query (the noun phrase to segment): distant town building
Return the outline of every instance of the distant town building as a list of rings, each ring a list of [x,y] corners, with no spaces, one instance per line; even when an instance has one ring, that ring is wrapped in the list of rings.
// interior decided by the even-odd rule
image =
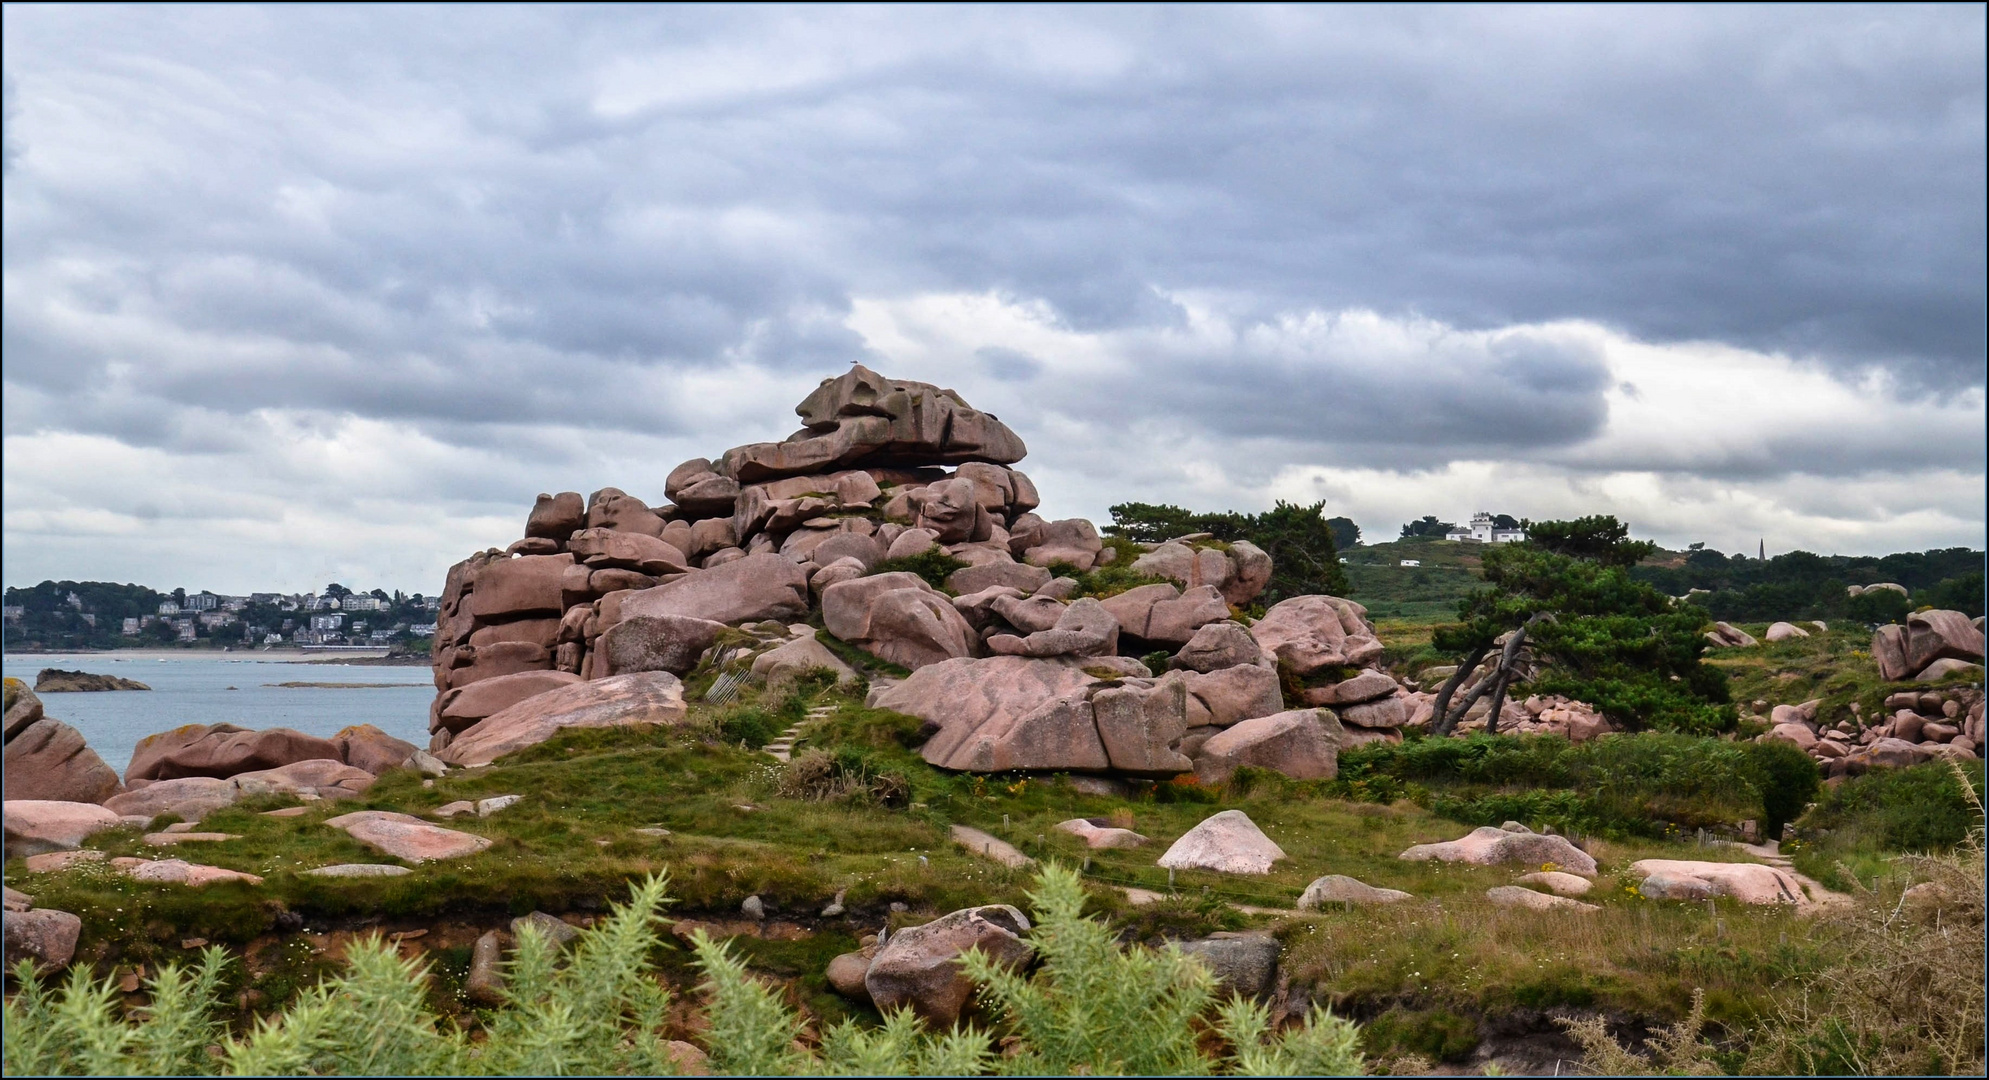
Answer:
[[[418,637],[433,637],[437,630],[437,623],[428,623],[424,624],[415,624],[409,627],[409,632]]]
[[[317,632],[338,631],[342,628],[345,616],[341,614],[318,614],[310,617],[310,629]]]
[[[127,617],[123,619],[121,632],[123,636],[136,636],[139,632],[141,628],[141,620],[137,617]]]
[[[251,601],[249,597],[241,596],[223,596],[221,607],[225,610],[233,612],[239,612],[246,609]]]
[[[234,613],[226,611],[210,611],[201,613],[198,617],[200,624],[211,630],[218,627],[234,624],[238,621]]]
[[[175,630],[180,641],[192,641],[196,639],[197,633],[196,625],[193,619],[173,619],[170,624]]]
[[[283,643],[283,636],[279,633],[272,632],[264,635],[262,640],[265,645],[274,645]]]
[[[1446,539],[1454,541],[1467,541],[1483,543],[1506,543],[1526,540],[1525,530],[1517,528],[1500,528],[1495,525],[1495,516],[1487,512],[1481,511],[1473,515],[1469,527],[1459,527],[1446,534]]]
[[[65,602],[71,607],[77,611],[81,611],[83,607],[83,602],[80,596],[74,590],[67,593]]]
[[[1420,560],[1412,559],[1402,559],[1399,564],[1402,567],[1420,567]]]
[[[181,610],[189,612],[200,612],[214,610],[220,604],[220,597],[211,593],[203,592],[199,594],[190,594],[181,605]]]
[[[257,604],[277,604],[282,598],[281,594],[260,592],[250,594],[248,598],[249,602]]]
[[[18,622],[24,615],[24,605],[5,605],[0,607],[0,619],[9,622]]]
[[[156,614],[166,617],[175,616],[181,613],[181,606],[175,601],[170,599],[162,601],[158,606]]]

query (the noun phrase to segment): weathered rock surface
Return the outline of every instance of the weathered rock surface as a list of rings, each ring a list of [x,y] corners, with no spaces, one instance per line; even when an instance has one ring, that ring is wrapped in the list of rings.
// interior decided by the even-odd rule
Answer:
[[[997,635],[988,639],[987,646],[994,654],[1038,657],[1111,655],[1117,651],[1119,628],[1117,622],[1096,599],[1082,598],[1065,607],[1051,628],[1033,632],[1024,637]]]
[[[242,795],[271,794],[299,795],[332,800],[353,797],[366,791],[378,778],[373,774],[334,759],[318,759],[299,762],[273,769],[238,774],[229,780]]]
[[[1978,664],[1985,659],[1985,641],[1983,631],[1973,625],[1969,618],[1960,612],[1949,610],[1932,610],[1914,613],[1907,618],[1906,667],[1918,673],[1937,660],[1949,659]]]
[[[1304,890],[1296,904],[1297,911],[1321,910],[1326,904],[1388,904],[1413,899],[1412,894],[1399,890],[1375,887],[1348,876],[1340,875],[1327,875],[1316,879]]]
[[[154,782],[106,800],[105,807],[119,815],[150,818],[172,813],[187,822],[197,822],[208,813],[233,804],[242,793],[232,780],[210,777],[187,777]]]
[[[1169,665],[1199,673],[1206,673],[1242,665],[1254,665],[1264,661],[1264,654],[1249,630],[1236,622],[1224,620],[1205,624],[1197,629],[1191,638],[1175,655]]]
[[[1799,882],[1786,871],[1756,863],[1731,863],[1685,860],[1646,859],[1631,864],[1631,875],[1646,880],[1656,876],[1674,884],[1688,878],[1705,882],[1713,896],[1727,896],[1748,904],[1806,903],[1808,899]],[[1688,888],[1681,890],[1675,884],[1670,887],[1639,888],[1648,897],[1662,891],[1666,898],[1694,898],[1674,894],[1695,890]]]
[[[1296,596],[1274,605],[1250,630],[1263,651],[1290,665],[1301,676],[1328,666],[1362,667],[1378,659],[1384,650],[1365,617],[1365,608],[1351,600],[1321,595]]]
[[[1329,779],[1337,775],[1337,751],[1341,738],[1341,727],[1331,710],[1302,709],[1239,721],[1202,744],[1193,764],[1198,779],[1207,784],[1224,784],[1239,767],[1250,766],[1272,769],[1299,779]]]
[[[1806,638],[1810,636],[1807,631],[1788,622],[1775,622],[1769,626],[1764,635],[1765,640],[1772,643],[1801,638]]]
[[[50,668],[38,672],[34,688],[36,693],[126,691],[147,691],[152,688],[143,683],[114,676]]]
[[[1158,861],[1160,867],[1172,869],[1204,869],[1236,874],[1261,874],[1269,872],[1274,862],[1287,856],[1285,852],[1265,835],[1246,814],[1239,810],[1225,810],[1209,817],[1174,842]]]
[[[419,749],[413,744],[391,736],[372,724],[360,724],[341,729],[330,741],[339,751],[339,756],[345,763],[375,776],[379,776],[406,763]]]
[[[811,629],[809,636],[796,638],[756,657],[751,668],[752,673],[765,681],[768,687],[777,687],[788,684],[811,670],[828,670],[834,674],[839,685],[853,684],[858,678],[857,673],[817,639]]]
[[[1207,715],[1203,719],[1190,707],[1190,724],[1208,724],[1224,728],[1246,719],[1269,716],[1284,710],[1281,686],[1276,671],[1272,668],[1254,665],[1241,665],[1204,673],[1187,675],[1186,682],[1189,695]]]
[[[839,583],[825,590],[822,599],[824,626],[837,638],[906,668],[918,669],[952,659],[974,656],[978,651],[979,636],[946,596],[912,573],[891,572]]]
[[[597,662],[596,673],[603,676],[652,671],[666,671],[678,676],[687,675],[726,628],[722,622],[680,615],[627,615],[628,603],[624,600],[624,619],[602,633],[595,648],[601,659]]]
[[[1413,846],[1399,855],[1401,859],[1413,861],[1433,860],[1491,866],[1513,864],[1539,867],[1551,863],[1554,868],[1592,878],[1597,870],[1594,859],[1561,836],[1509,831],[1484,825],[1456,841]]]
[[[1585,895],[1593,889],[1593,881],[1579,876],[1559,871],[1545,871],[1526,874],[1516,879],[1516,884],[1539,887],[1561,896],[1576,897]]]
[[[1394,679],[1381,671],[1368,669],[1351,678],[1326,686],[1306,689],[1304,696],[1308,704],[1334,707],[1354,705],[1389,697],[1401,689]],[[1393,725],[1374,724],[1361,726],[1398,726],[1399,722]]]
[[[121,790],[117,774],[87,744],[82,734],[68,724],[43,716],[7,737],[0,769],[4,771],[8,797],[20,799],[99,803]]]
[[[151,860],[123,858],[112,860],[112,865],[134,880],[151,883],[186,885],[192,887],[229,883],[259,885],[264,882],[260,876],[213,866],[191,863],[179,859]]]
[[[487,849],[493,843],[487,838],[436,826],[409,815],[383,811],[361,811],[328,819],[324,824],[344,831],[354,839],[387,855],[417,864],[472,855]]]
[[[137,780],[162,780],[197,776],[226,778],[242,772],[270,769],[300,761],[318,759],[340,759],[340,750],[331,741],[286,728],[250,730],[227,724],[186,725],[139,740],[124,778],[127,784]]]
[[[1027,965],[1035,951],[1020,935],[1032,926],[1022,913],[1009,905],[988,905],[953,912],[924,925],[902,929],[891,935],[870,964],[863,981],[874,1005],[883,1012],[909,1006],[930,1025],[943,1028],[956,1022],[974,990],[957,959],[975,948],[999,963],[1015,969]]]
[[[1257,999],[1267,998],[1277,987],[1281,946],[1275,937],[1263,932],[1246,933],[1219,932],[1204,939],[1179,943],[1182,953],[1196,958],[1210,969],[1222,990]]]
[[[471,1001],[488,1006],[502,1005],[507,999],[502,961],[502,944],[499,931],[491,930],[481,935],[473,945],[470,965],[464,984],[464,993]]]
[[[1088,848],[1095,850],[1108,849],[1135,848],[1147,842],[1146,837],[1131,830],[1087,819],[1078,818],[1060,822],[1054,826],[1057,830],[1074,835],[1084,840]]]
[[[805,428],[784,442],[753,444],[728,450],[715,467],[718,474],[748,483],[857,465],[926,464],[978,461],[1006,464],[1020,460],[1027,452],[1021,440],[991,415],[971,409],[956,393],[930,384],[886,378],[858,364],[848,373],[826,381],[797,407]]]
[[[1176,749],[1186,732],[1186,688],[1184,680],[1176,676],[1141,685],[1145,680],[1130,680],[1122,685],[1097,690],[1089,700],[1098,735],[1112,770],[1123,774],[1146,777],[1168,777],[1190,770],[1195,764]]]
[[[620,726],[642,724],[674,724],[682,720],[687,712],[681,680],[668,672],[656,671],[622,675],[565,686],[524,700],[481,721],[457,735],[439,755],[447,763],[461,765],[487,763],[511,752],[541,743],[565,728]]]
[[[548,691],[583,681],[579,675],[563,671],[527,671],[485,679],[463,687],[447,691],[439,698],[436,718],[431,724],[431,730],[461,731],[526,699]]]
[[[1757,639],[1723,621],[1714,623],[1713,629],[1706,635],[1711,644],[1724,647],[1755,647],[1758,643]]]
[[[1485,895],[1494,905],[1545,911],[1598,911],[1600,907],[1563,896],[1544,893],[1516,885],[1489,887]]]
[[[869,967],[879,950],[879,946],[870,944],[857,951],[840,954],[830,961],[825,971],[825,979],[837,993],[849,999],[868,1004],[871,1000],[865,980]]]
[[[0,918],[5,933],[0,933],[0,960],[10,972],[21,961],[29,961],[39,968],[52,969],[67,966],[73,957],[82,924],[79,916],[58,910],[42,909],[26,911],[7,910]]]
[[[806,572],[795,562],[772,552],[749,555],[625,597],[620,607],[623,619],[641,616],[676,615],[728,624],[760,620],[792,621],[805,618],[810,607]]]
[[[4,854],[7,859],[37,855],[46,852],[77,849],[92,834],[121,824],[118,813],[98,804],[64,801],[7,799],[0,808],[0,820],[4,820]]]
[[[356,863],[330,865],[298,872],[304,876],[339,878],[395,877],[412,873],[411,868],[390,864]]]

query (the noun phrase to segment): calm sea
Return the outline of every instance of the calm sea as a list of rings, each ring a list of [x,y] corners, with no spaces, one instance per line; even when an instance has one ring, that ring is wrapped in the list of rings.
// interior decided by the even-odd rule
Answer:
[[[312,735],[329,736],[349,725],[367,723],[424,748],[428,745],[427,718],[434,691],[428,667],[300,663],[297,659],[243,654],[182,655],[93,653],[89,654],[6,654],[0,661],[6,675],[33,685],[40,670],[50,667],[116,676],[148,684],[150,691],[55,693],[42,695],[46,713],[77,728],[101,757],[121,774],[142,737],[185,724],[229,723],[248,728],[287,727]],[[350,685],[338,688],[275,686],[285,682],[392,685],[381,687]]]

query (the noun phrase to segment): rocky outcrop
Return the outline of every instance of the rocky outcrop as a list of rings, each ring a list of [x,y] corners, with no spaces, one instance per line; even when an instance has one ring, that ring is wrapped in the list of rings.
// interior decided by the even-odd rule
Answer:
[[[838,583],[822,593],[823,624],[833,636],[891,662],[914,670],[952,659],[976,656],[981,651],[978,636],[948,597],[914,574],[900,572],[879,574]]]
[[[1896,692],[1884,699],[1882,714],[1868,718],[1853,708],[1832,718],[1819,715],[1821,700],[1772,707],[1768,719],[1774,726],[1759,739],[1785,741],[1809,753],[1826,779],[1857,776],[1873,768],[1908,766],[1938,759],[1979,760],[1986,736],[1982,687],[1966,685]],[[1959,660],[1943,659],[1932,662],[1930,669]]]
[[[338,751],[339,758],[347,764],[377,777],[406,764],[419,748],[412,744],[389,735],[372,724],[361,724],[343,728],[329,740]]]
[[[668,672],[656,671],[616,676],[590,682],[576,683],[530,697],[473,725],[455,737],[438,754],[446,763],[463,765],[487,763],[509,753],[544,742],[563,729],[651,724],[665,725],[679,723],[687,712],[681,680]]]
[[[387,855],[415,864],[463,857],[486,850],[493,843],[488,838],[439,827],[409,815],[382,811],[361,811],[328,819],[323,824],[344,831],[354,839]]]
[[[35,693],[126,691],[149,691],[151,687],[142,683],[114,676],[50,668],[39,671],[34,687]]]
[[[1704,634],[1709,643],[1717,647],[1755,647],[1758,643],[1757,639],[1725,622],[1716,622],[1711,630]]]
[[[1984,635],[1982,629],[1960,612],[1948,610],[1931,610],[1910,614],[1904,627],[1896,624],[1879,627],[1872,640],[1871,652],[1883,678],[1889,681],[1906,681],[1925,677],[1926,671],[1944,659],[1978,666],[1984,661]],[[1936,678],[1946,674],[1954,665],[1946,665]]]
[[[1238,722],[1202,744],[1194,763],[1197,779],[1208,784],[1224,784],[1239,767],[1253,766],[1277,771],[1299,779],[1330,779],[1337,775],[1337,750],[1341,740],[1341,727],[1332,710],[1306,709],[1287,711]]]
[[[1757,863],[1727,863],[1685,860],[1646,859],[1631,864],[1631,875],[1643,882],[1638,891],[1647,898],[1696,900],[1716,896],[1726,896],[1748,904],[1804,904],[1809,900],[1798,880],[1786,871]]]

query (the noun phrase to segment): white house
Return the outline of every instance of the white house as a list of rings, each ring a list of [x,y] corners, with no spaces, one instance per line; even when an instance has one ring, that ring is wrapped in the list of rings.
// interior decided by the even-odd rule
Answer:
[[[1496,526],[1494,515],[1481,511],[1473,515],[1469,528],[1463,527],[1455,528],[1446,534],[1446,539],[1456,541],[1467,541],[1483,543],[1506,543],[1526,540],[1525,530],[1517,528],[1500,528]]]

